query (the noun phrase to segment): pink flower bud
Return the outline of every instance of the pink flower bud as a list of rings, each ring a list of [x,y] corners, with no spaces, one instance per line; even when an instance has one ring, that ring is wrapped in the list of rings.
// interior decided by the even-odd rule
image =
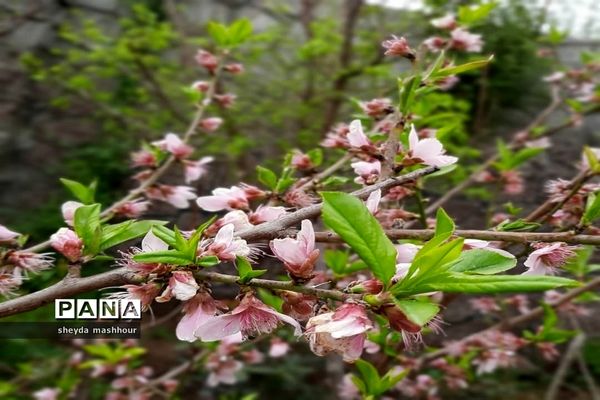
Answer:
[[[20,234],[9,229],[2,225],[0,225],[0,242],[7,242],[12,240],[19,236],[20,236]]]
[[[67,228],[60,228],[57,232],[50,236],[50,240],[51,246],[66,257],[69,261],[74,262],[78,261],[82,257],[83,242],[77,235],[75,232]]]
[[[228,72],[234,74],[239,74],[244,72],[244,68],[243,64],[239,63],[232,63],[224,66],[223,69]]]
[[[209,117],[211,118],[206,118],[200,121],[199,126],[204,130],[208,132],[212,132],[216,130],[222,125],[223,121],[221,118],[217,117]]]
[[[194,89],[200,92],[206,92],[210,89],[211,85],[211,83],[204,81],[196,81],[190,86]]]
[[[483,42],[480,34],[473,34],[466,30],[462,28],[455,28],[451,33],[451,41],[450,45],[453,49],[465,51],[470,52],[480,52],[483,46]]]
[[[216,56],[209,52],[201,49],[196,53],[195,59],[198,64],[206,69],[212,74],[218,66],[218,60]]]
[[[155,167],[157,163],[156,156],[151,152],[147,150],[141,150],[131,154],[132,164],[133,167]]]
[[[183,159],[189,157],[193,152],[193,148],[182,141],[176,134],[172,133],[168,133],[163,140],[153,142],[152,144],[156,146],[162,150],[171,153],[175,157],[179,159]]]
[[[233,105],[235,101],[237,96],[235,94],[231,94],[227,93],[229,94],[215,94],[214,97],[215,101],[222,107],[225,108],[229,108]]]
[[[76,210],[83,205],[82,203],[75,201],[68,201],[64,203],[63,203],[61,207],[61,210],[64,221],[70,226],[73,226],[74,222],[74,215]]]
[[[386,50],[384,54],[387,55],[404,57],[410,60],[415,60],[415,52],[410,47],[407,40],[403,37],[398,37],[392,34],[392,39],[386,40],[381,44]]]

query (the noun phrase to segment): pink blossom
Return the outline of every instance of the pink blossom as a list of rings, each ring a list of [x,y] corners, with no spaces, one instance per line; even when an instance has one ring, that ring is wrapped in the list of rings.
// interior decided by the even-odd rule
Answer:
[[[516,170],[510,170],[501,172],[501,179],[504,186],[504,192],[507,194],[514,195],[521,194],[524,189],[524,181],[522,177],[520,172]]]
[[[240,354],[243,358],[246,364],[251,365],[255,364],[259,364],[263,362],[265,358],[264,354],[259,351],[260,350],[254,349],[250,349],[252,350],[245,351]]]
[[[255,212],[250,213],[249,219],[252,224],[259,224],[267,222],[273,221],[287,214],[286,208],[279,206],[267,206],[259,205]]]
[[[173,186],[160,184],[155,186],[154,186],[147,189],[146,193],[149,198],[166,202],[179,209],[185,209],[189,207],[189,201],[195,199],[196,195],[193,188],[189,186]]]
[[[549,342],[540,342],[535,344],[536,346],[540,352],[540,353],[545,360],[550,362],[556,360],[560,356],[560,352],[559,352],[555,343]]]
[[[115,208],[114,213],[125,217],[134,219],[139,217],[145,213],[149,209],[151,202],[139,199],[138,200],[130,201],[124,203]]]
[[[22,272],[20,268],[13,268],[13,271],[8,271],[5,267],[0,270],[0,295],[5,296],[9,296],[15,294],[16,289],[21,285],[23,281]]]
[[[537,275],[555,274],[557,269],[563,266],[568,260],[576,255],[574,251],[576,247],[567,245],[567,244],[560,242],[548,244],[546,243],[536,243],[531,245],[536,249],[527,258],[524,264],[528,269],[524,274]]]
[[[157,296],[159,295],[161,287],[159,284],[152,282],[139,285],[128,284],[121,287],[127,291],[123,292],[119,292],[110,294],[109,298],[124,299],[133,299],[140,300],[142,306],[142,310],[147,310]]]
[[[444,155],[445,151],[440,141],[433,138],[428,138],[420,140],[413,124],[409,136],[409,149],[411,158],[426,165],[438,167],[442,167],[456,163],[459,158]]]
[[[411,263],[418,252],[422,247],[411,243],[405,243],[401,244],[395,246],[397,251],[396,262],[399,263]]]
[[[226,71],[233,74],[239,74],[244,72],[244,68],[243,64],[239,63],[231,63],[226,65],[222,68]]]
[[[450,14],[446,14],[445,16],[437,18],[431,20],[431,25],[437,28],[451,30],[457,27],[457,23],[454,15]]]
[[[348,373],[343,376],[341,381],[337,387],[337,394],[341,400],[358,400],[362,398],[359,391],[352,379],[352,374]]]
[[[9,253],[7,260],[10,264],[29,272],[36,273],[49,268],[53,266],[53,259],[48,253],[35,253],[24,251],[14,251]]]
[[[473,299],[469,299],[469,302],[473,308],[483,314],[488,314],[494,312],[501,311],[501,309],[493,297],[483,296]]]
[[[361,102],[360,106],[367,115],[371,117],[379,117],[393,112],[392,103],[389,98],[377,98],[371,100],[367,102]]]
[[[0,225],[0,242],[10,241],[21,235],[18,233],[13,231],[2,225]]]
[[[476,373],[480,375],[493,372],[499,368],[507,368],[513,366],[516,360],[516,352],[513,350],[498,348],[493,349],[484,350],[471,362],[477,366]]]
[[[505,299],[505,303],[514,307],[522,314],[528,313],[530,310],[529,303],[529,299],[524,295],[515,295]]]
[[[311,350],[317,355],[323,356],[332,351],[341,354],[345,362],[354,362],[359,358],[363,350],[367,332],[373,328],[373,324],[369,319],[367,315],[366,310],[362,305],[350,303],[346,303],[339,307],[335,312],[331,312],[320,314],[309,319],[306,328],[306,334],[308,337]]]
[[[135,167],[155,167],[157,163],[156,155],[150,151],[146,150],[141,150],[131,154],[132,166]]]
[[[195,296],[199,288],[199,287],[191,271],[181,271],[177,270],[172,272],[169,282],[167,287],[160,297],[156,299],[159,302],[165,302],[170,300],[173,296],[180,301],[185,301],[189,300]]]
[[[203,341],[209,341],[220,340],[226,337],[239,333],[245,338],[271,333],[278,326],[280,322],[284,322],[294,327],[294,334],[298,337],[301,333],[301,328],[297,321],[286,315],[278,312],[272,308],[267,306],[259,300],[251,293],[247,293],[236,308],[228,314],[213,317],[196,330],[195,335]]]
[[[270,247],[276,257],[283,261],[289,273],[294,277],[305,279],[311,279],[315,263],[319,255],[319,250],[315,248],[315,238],[312,224],[309,219],[301,221],[301,229],[298,233],[296,239],[289,238],[279,239],[275,239],[270,242]]]
[[[436,81],[435,83],[440,90],[445,91],[452,89],[460,80],[457,76],[453,75],[450,75],[437,80]]]
[[[286,342],[278,338],[273,338],[270,343],[270,346],[268,354],[271,358],[279,358],[284,356],[288,353],[290,349],[290,345]]]
[[[199,126],[202,129],[208,132],[212,132],[216,130],[221,126],[223,122],[222,118],[216,117],[209,117],[211,118],[206,118],[200,121]]]
[[[211,83],[206,81],[196,81],[192,83],[191,88],[196,90],[200,92],[206,92],[210,89],[211,85]]]
[[[183,159],[188,157],[193,153],[193,148],[185,143],[179,136],[173,133],[169,133],[165,135],[165,138],[159,141],[152,142],[152,144],[164,151],[171,153],[175,157],[179,159]]]
[[[213,190],[211,196],[204,196],[198,197],[196,201],[199,207],[205,211],[214,212],[223,210],[242,209],[246,209],[249,207],[248,200],[246,193],[243,189],[237,186],[233,186],[229,188],[217,188]]]
[[[252,257],[252,250],[244,239],[234,238],[234,230],[235,228],[233,224],[227,224],[220,229],[210,244],[201,243],[201,247],[206,247],[206,250],[201,253],[203,255],[214,255],[223,261],[234,261],[238,256],[247,258]]]
[[[346,137],[351,147],[362,149],[367,149],[372,147],[372,144],[368,138],[365,134],[363,130],[361,121],[357,119],[352,121],[349,126],[349,132]]]
[[[415,59],[415,53],[410,47],[407,40],[403,37],[398,37],[392,34],[392,39],[389,39],[382,42],[382,46],[386,49],[384,55],[399,56],[407,58],[411,60]]]
[[[435,36],[427,39],[423,42],[424,45],[429,51],[434,52],[438,52],[442,50],[446,47],[446,43],[447,43],[446,39],[439,37]]]
[[[74,262],[78,261],[82,257],[83,242],[77,235],[75,232],[67,228],[60,228],[57,232],[50,236],[50,240],[51,246],[66,257],[69,261]]]
[[[57,400],[59,396],[60,392],[60,389],[56,388],[43,388],[33,393],[33,397],[37,400]]]
[[[207,359],[205,366],[210,373],[207,379],[207,385],[210,387],[215,387],[221,384],[225,384],[232,385],[236,383],[238,379],[237,377],[237,373],[242,370],[243,366],[242,362],[234,359],[229,355],[222,355],[218,353],[212,353]]]
[[[543,77],[542,79],[544,82],[553,83],[557,83],[564,79],[565,77],[565,73],[563,72],[557,71],[549,75]]]
[[[307,170],[314,168],[312,161],[308,155],[301,152],[297,150],[295,150],[292,155],[290,164],[295,168],[302,171]]]
[[[221,107],[226,108],[230,108],[234,103],[237,97],[235,94],[225,93],[227,94],[215,94],[214,97],[215,100]]]
[[[457,50],[461,50],[469,52],[480,52],[483,46],[483,42],[480,34],[473,34],[463,28],[457,28],[451,31],[451,47]]]
[[[321,143],[322,146],[328,148],[345,148],[349,146],[349,144],[346,137],[349,132],[349,126],[341,123],[336,125],[331,132],[328,132],[325,139]]]
[[[311,205],[315,202],[315,198],[309,194],[304,190],[291,188],[293,189],[288,190],[284,197],[284,202],[289,205],[299,208],[307,207]]]
[[[176,327],[176,335],[179,340],[192,342],[198,339],[194,334],[194,333],[201,325],[216,314],[217,310],[216,304],[213,298],[206,292],[199,292],[195,296],[186,302],[183,309],[184,315]]]
[[[214,235],[224,226],[228,224],[233,224],[234,228],[234,232],[240,231],[249,228],[253,226],[249,219],[248,215],[244,211],[238,210],[234,210],[227,213],[221,218],[217,220],[207,229],[206,233],[210,236]]]
[[[304,321],[310,318],[314,313],[314,307],[317,302],[317,297],[290,291],[283,291],[279,294],[283,300],[282,309],[284,313],[299,321]]]
[[[211,73],[215,71],[218,65],[218,60],[216,56],[209,52],[205,50],[200,49],[196,54],[195,59],[198,64],[206,69]]]
[[[380,201],[381,201],[381,189],[378,189],[378,190],[371,192],[365,203],[366,206],[369,211],[373,214],[377,213]]]
[[[73,226],[74,222],[74,218],[75,212],[78,208],[85,205],[81,203],[76,201],[68,201],[64,203],[63,203],[61,207],[61,210],[64,221],[70,226]]]
[[[376,182],[379,178],[381,171],[381,161],[376,160],[372,162],[360,161],[351,163],[351,167],[355,170],[353,171],[359,176],[355,180],[356,183],[365,184],[372,184]]]
[[[208,171],[207,165],[215,159],[209,156],[208,157],[204,157],[196,161],[184,160],[184,164],[185,182],[189,184],[199,179],[205,175]]]

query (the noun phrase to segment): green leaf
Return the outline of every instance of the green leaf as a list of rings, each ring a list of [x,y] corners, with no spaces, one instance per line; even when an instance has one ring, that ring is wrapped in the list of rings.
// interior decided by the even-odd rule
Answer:
[[[504,221],[498,225],[494,228],[499,231],[531,231],[540,228],[541,224],[534,222],[530,222],[520,219],[514,221]]]
[[[279,312],[282,312],[283,299],[276,295],[273,295],[269,290],[262,288],[258,288],[258,293],[261,300],[267,305],[273,308]]]
[[[206,256],[202,257],[198,257],[195,263],[197,266],[206,267],[211,267],[220,263],[220,260],[215,256]]]
[[[152,227],[152,232],[159,238],[169,245],[169,246],[174,248],[176,243],[175,238],[175,232],[165,226],[160,225],[156,225]]]
[[[342,275],[344,272],[348,263],[349,255],[347,251],[327,249],[326,248],[323,258],[326,265],[337,275]]]
[[[133,256],[133,260],[142,263],[147,263],[149,264],[154,263],[163,264],[178,265],[182,266],[187,265],[191,265],[195,263],[195,260],[190,260],[188,256],[185,252],[177,250],[166,250],[156,252],[140,253]]]
[[[311,150],[306,153],[307,155],[310,159],[313,165],[316,167],[322,164],[323,160],[323,153],[322,149],[318,148],[316,148]]]
[[[452,66],[440,69],[436,73],[432,75],[432,78],[437,79],[447,77],[447,76],[460,74],[468,71],[481,68],[485,66],[493,60],[493,55],[488,58],[484,58],[467,63],[456,66]]]
[[[76,233],[82,240],[84,244],[84,252],[88,255],[94,255],[98,253],[100,249],[101,236],[102,230],[100,220],[100,204],[93,204],[91,205],[87,205],[77,208],[74,215],[74,228]]]
[[[260,182],[271,190],[275,190],[277,183],[277,175],[271,170],[267,168],[260,166],[256,167],[259,182]]]
[[[394,302],[406,316],[410,321],[420,326],[424,326],[426,324],[438,314],[440,310],[439,306],[429,301],[421,301],[413,299],[399,300],[395,299]]]
[[[586,158],[590,170],[594,172],[600,172],[600,162],[598,159],[598,157],[594,151],[588,146],[584,146],[584,154]]]
[[[590,193],[588,196],[585,208],[585,211],[581,219],[582,225],[588,225],[590,224],[600,217],[600,196],[598,196],[596,191],[596,193]]]
[[[395,286],[403,288],[415,285],[417,281],[429,276],[439,274],[447,270],[441,267],[448,264],[456,259],[460,256],[464,239],[458,238],[446,243],[432,247],[426,247],[426,245],[416,254],[414,259],[405,278],[400,281]],[[450,231],[438,237],[449,237]],[[428,244],[438,242],[435,236]]]
[[[452,219],[448,215],[442,208],[438,208],[436,215],[436,219],[435,236],[437,236],[450,233],[451,235],[455,229],[455,225]]]
[[[229,44],[229,34],[228,30],[226,26],[220,23],[212,21],[209,21],[206,26],[207,33],[210,35],[213,40],[217,45],[225,47]]]
[[[512,268],[516,265],[517,261],[515,257],[508,257],[492,250],[478,249],[473,249],[462,252],[458,259],[454,262],[452,264],[449,270],[453,272],[460,272],[487,275],[503,272]]]
[[[400,88],[400,110],[403,115],[407,115],[409,112],[414,98],[417,90],[421,83],[421,76],[422,75],[419,74],[409,77],[404,80],[399,80]]]
[[[358,359],[355,364],[357,368],[361,375],[363,381],[365,385],[365,395],[377,395],[381,378],[375,367],[370,363],[364,360]]]
[[[253,270],[251,265],[248,260],[242,257],[236,257],[236,265],[238,270],[239,278],[240,283],[245,284],[252,280],[252,279],[262,275],[268,271],[266,270]]]
[[[242,43],[248,39],[252,35],[253,29],[252,23],[248,18],[239,19],[231,24],[228,29],[229,41],[229,46],[236,46]]]
[[[481,22],[488,17],[492,10],[496,7],[498,3],[496,1],[492,1],[477,5],[466,5],[458,7],[458,14],[457,18],[461,25],[471,25],[476,24]]]
[[[451,293],[464,293],[483,294],[544,291],[561,287],[570,287],[577,286],[579,283],[573,280],[559,277],[549,276],[517,275],[479,275],[451,272],[434,276],[430,279],[422,281],[417,285],[394,291],[394,294],[406,296],[424,293],[439,291]]]
[[[378,222],[368,210],[361,200],[351,195],[337,192],[322,192],[324,201],[322,214],[324,223],[341,237],[359,256],[369,267],[373,274],[387,286],[395,273],[396,249]]]
[[[60,180],[67,189],[79,200],[84,204],[90,204],[94,202],[94,200],[97,183],[98,182],[94,181],[88,186],[76,181],[64,178],[60,178]]]
[[[127,221],[119,224],[103,226],[100,246],[100,251],[102,251],[120,244],[127,241],[143,236],[151,229],[155,226],[165,225],[167,221],[151,220],[145,220],[141,221]]]

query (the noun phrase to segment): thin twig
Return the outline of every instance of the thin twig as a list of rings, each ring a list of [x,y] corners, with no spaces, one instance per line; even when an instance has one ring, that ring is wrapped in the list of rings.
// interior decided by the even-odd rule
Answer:
[[[567,374],[569,368],[577,356],[581,348],[585,342],[585,334],[580,333],[571,341],[554,375],[550,385],[545,395],[544,400],[555,400]]]

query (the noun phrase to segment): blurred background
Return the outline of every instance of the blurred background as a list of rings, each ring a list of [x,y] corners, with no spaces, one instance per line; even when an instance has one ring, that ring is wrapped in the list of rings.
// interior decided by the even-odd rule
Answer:
[[[18,231],[31,233],[33,241],[42,240],[63,224],[59,206],[70,197],[58,181],[60,176],[86,183],[98,178],[98,200],[106,204],[118,198],[132,186],[128,155],[145,141],[159,140],[166,132],[183,132],[194,110],[189,85],[204,74],[193,59],[197,48],[211,48],[204,29],[208,21],[230,22],[243,16],[253,22],[255,37],[232,56],[246,67],[245,74],[224,80],[222,90],[238,95],[234,107],[218,110],[225,126],[195,144],[200,154],[217,157],[208,176],[195,185],[198,194],[207,194],[213,187],[241,181],[255,183],[255,165],[276,166],[291,148],[313,149],[338,122],[347,122],[358,110],[357,101],[395,96],[395,77],[409,65],[384,57],[379,43],[391,34],[403,35],[413,44],[435,33],[428,20],[478,1],[440,0],[292,0],[124,0],[10,0],[0,3],[0,222]],[[504,0],[493,3],[483,18],[475,19],[471,30],[484,36],[484,54],[494,54],[496,61],[480,72],[462,76],[459,84],[448,91],[429,94],[418,106],[417,115],[441,115],[427,124],[444,129],[442,139],[451,154],[461,156],[461,167],[431,194],[436,196],[461,179],[495,146],[496,138],[506,138],[523,127],[550,102],[550,92],[541,78],[565,67],[576,68],[600,50],[600,2],[592,0]],[[527,209],[544,200],[543,186],[548,178],[573,177],[583,144],[600,146],[600,116],[593,115],[553,139],[554,146],[525,167],[526,194],[509,200]],[[266,368],[257,371],[256,386],[266,386],[267,393],[294,393],[293,398],[329,398],[306,385],[317,371],[327,367],[322,360],[302,361],[291,356],[279,375]],[[539,398],[536,387],[544,388],[551,373],[530,364],[523,375],[508,371],[482,381],[473,398]],[[484,228],[489,202],[503,203],[507,200],[474,187],[447,204],[448,211],[465,228]],[[53,357],[63,354],[62,347],[26,341],[0,345],[4,367],[32,373],[41,353],[50,368]],[[153,347],[149,363],[159,367],[171,361],[172,327],[147,338]],[[189,228],[203,216],[195,207],[187,211],[155,207],[149,217],[174,220],[181,228]],[[589,341],[586,353],[595,374],[600,374],[600,342]],[[50,270],[26,285],[30,288],[43,287],[61,274]],[[458,336],[472,328],[472,315],[455,315]],[[568,113],[559,109],[550,121],[561,121]],[[42,318],[49,310],[41,309],[25,318]],[[268,388],[278,381],[279,389]],[[460,320],[466,325],[461,334]]]

